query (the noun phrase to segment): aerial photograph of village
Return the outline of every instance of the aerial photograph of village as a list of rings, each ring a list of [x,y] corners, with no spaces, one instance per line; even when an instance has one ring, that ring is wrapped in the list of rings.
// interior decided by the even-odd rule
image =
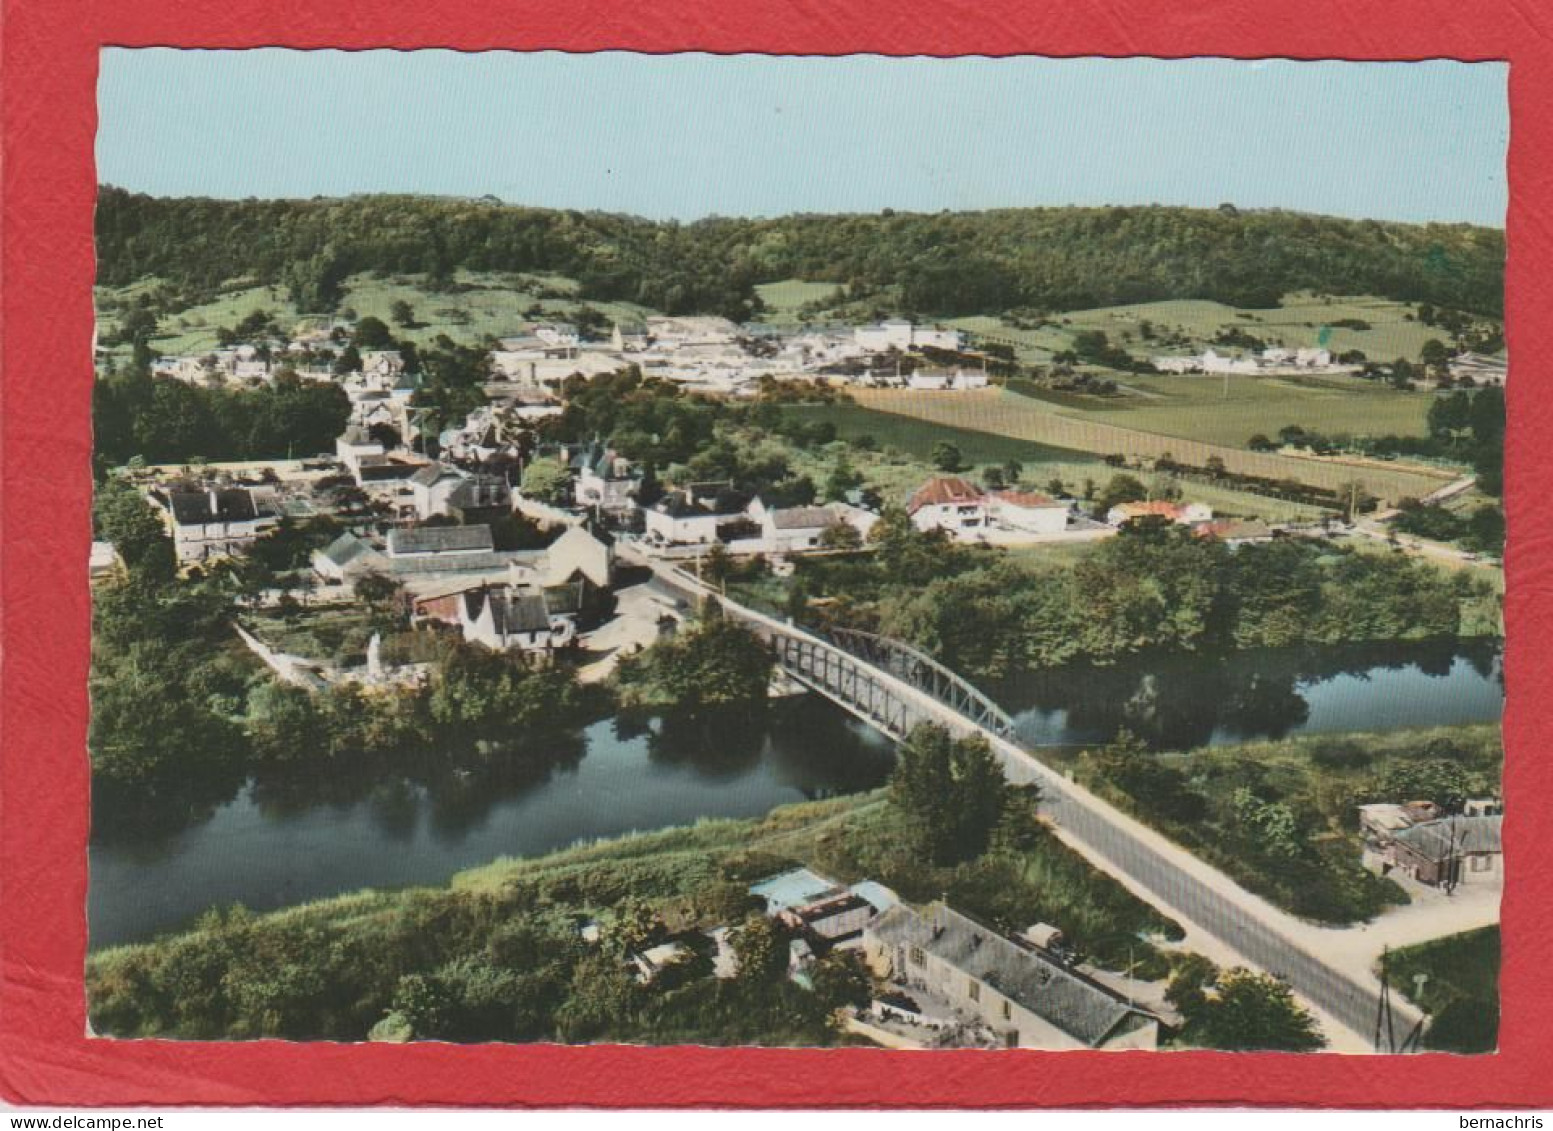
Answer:
[[[1507,72],[1501,64],[1175,60],[110,49],[100,59],[93,469],[89,1020],[102,1039],[505,1042],[1472,1054],[1496,1049],[1501,891]]]

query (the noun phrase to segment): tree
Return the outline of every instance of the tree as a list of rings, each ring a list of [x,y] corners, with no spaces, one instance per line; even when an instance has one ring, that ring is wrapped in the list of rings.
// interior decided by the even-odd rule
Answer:
[[[1148,499],[1147,487],[1138,479],[1130,474],[1115,474],[1100,492],[1093,503],[1092,509],[1094,514],[1103,518],[1111,509],[1120,504]]]
[[[564,505],[570,500],[572,492],[572,480],[569,470],[558,460],[547,458],[537,458],[532,460],[524,470],[521,480],[520,490],[523,495],[551,505]]]
[[[1287,983],[1271,976],[1235,967],[1219,977],[1212,993],[1199,1009],[1197,1019],[1188,1032],[1189,1039],[1202,1047],[1222,1050],[1310,1052],[1323,1048],[1326,1043],[1313,1016],[1296,1002]]]
[[[844,501],[849,493],[862,484],[862,477],[855,469],[844,453],[837,457],[826,483],[824,494],[827,501]]]
[[[932,446],[930,459],[934,466],[941,471],[952,474],[961,470],[964,466],[962,453],[957,446],[947,441],[938,441]]]
[[[824,528],[820,536],[820,545],[825,548],[836,550],[855,550],[862,546],[862,535],[856,527],[847,522],[836,522]]]
[[[698,618],[674,637],[658,641],[639,656],[623,659],[616,673],[621,686],[646,701],[692,712],[707,708],[764,703],[768,692],[773,660],[770,651],[757,635],[723,615],[715,600],[708,600]]]
[[[393,322],[403,327],[413,327],[415,323],[415,315],[414,310],[410,303],[401,299],[393,302],[390,311],[390,316]]]
[[[362,361],[359,350],[355,344],[351,344],[343,350],[332,366],[333,373],[339,377],[353,372],[360,372],[362,368]]]
[[[890,798],[910,827],[914,841],[935,864],[946,865],[974,859],[984,852],[1008,805],[1010,787],[986,740],[979,735],[955,740],[944,727],[926,723],[917,725],[900,745],[896,769],[891,777]]]
[[[356,325],[351,342],[357,349],[374,350],[392,349],[395,343],[390,328],[379,318],[368,316],[360,320]]]
[[[787,935],[775,920],[762,915],[753,917],[730,933],[729,942],[738,961],[738,977],[741,982],[750,985],[763,986],[781,982],[787,975],[789,950]]]
[[[111,478],[99,490],[94,500],[94,517],[101,539],[112,543],[130,575],[155,583],[170,581],[176,571],[173,543],[162,521],[151,504],[125,481]]]

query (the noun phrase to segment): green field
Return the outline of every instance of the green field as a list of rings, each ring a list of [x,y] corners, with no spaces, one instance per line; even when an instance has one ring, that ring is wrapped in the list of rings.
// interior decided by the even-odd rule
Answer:
[[[980,431],[958,428],[874,410],[859,405],[843,404],[784,406],[783,412],[798,419],[827,420],[836,425],[838,438],[849,441],[869,435],[880,447],[874,452],[849,449],[846,457],[867,481],[891,501],[902,501],[928,478],[941,473],[930,460],[934,444],[946,441],[958,447],[973,479],[986,467],[1017,459],[1024,467],[1023,483],[1042,491],[1052,479],[1061,479],[1068,493],[1080,494],[1087,479],[1101,486],[1118,472],[1091,454]],[[1218,516],[1297,522],[1319,518],[1322,512],[1316,508],[1207,483],[1191,482],[1182,485],[1186,498],[1211,505]],[[835,461],[833,453],[798,450],[791,455],[796,470],[822,482]]]
[[[654,312],[631,303],[583,302],[575,297],[576,283],[559,276],[512,276],[458,271],[452,292],[428,291],[423,277],[354,275],[346,279],[341,307],[353,309],[360,317],[374,316],[389,324],[394,335],[428,345],[441,333],[462,344],[478,344],[486,338],[516,335],[534,320],[569,318],[585,304],[612,320],[640,319]],[[199,354],[216,348],[218,327],[231,327],[255,309],[269,310],[286,329],[317,322],[317,318],[296,309],[283,286],[233,289],[212,301],[161,319],[161,333],[150,342],[163,355]],[[151,280],[123,288],[98,288],[98,310],[121,302],[155,285]],[[389,316],[394,302],[403,300],[412,306],[417,325],[409,328],[394,324]],[[102,316],[106,326],[114,326],[119,315],[109,311]]]
[[[801,308],[810,303],[823,301],[835,293],[840,284],[825,282],[812,282],[795,279],[790,279],[757,285],[755,289],[766,309],[760,317],[761,321],[774,325],[795,324],[802,321],[798,313]]]
[[[1187,299],[1070,311],[1051,315],[1049,321],[1038,329],[1016,328],[997,318],[979,316],[953,320],[952,325],[1014,344],[1021,360],[1033,365],[1048,363],[1052,353],[1068,349],[1077,333],[1098,330],[1139,358],[1201,351],[1224,329],[1235,328],[1272,344],[1293,347],[1324,345],[1336,354],[1358,349],[1371,360],[1388,362],[1400,356],[1416,361],[1425,342],[1432,338],[1447,340],[1446,332],[1406,317],[1415,310],[1411,304],[1367,296],[1336,296],[1324,298],[1306,293],[1292,293],[1278,309],[1234,308],[1215,301]],[[1365,330],[1334,326],[1334,322],[1357,319],[1370,325]],[[1149,321],[1154,340],[1143,338],[1143,322]],[[1321,342],[1322,327],[1331,327],[1326,342]]]
[[[1202,400],[1157,410],[1150,416],[1139,415],[1141,410],[1109,410],[1089,412],[997,389],[966,393],[924,393],[902,390],[857,390],[854,395],[863,406],[935,425],[981,432],[1102,455],[1113,453],[1151,459],[1166,456],[1200,467],[1216,455],[1232,473],[1298,481],[1329,489],[1339,489],[1354,481],[1379,498],[1422,497],[1449,481],[1449,472],[1397,464],[1340,462],[1251,452],[1238,445],[1216,444],[1200,437],[1214,435],[1210,410]],[[1356,396],[1340,401],[1356,414],[1367,403]],[[1168,426],[1181,430],[1176,435],[1161,430]]]
[[[1259,376],[1184,374],[1125,378],[1131,396],[1096,397],[1057,392],[1028,392],[1057,413],[1234,447],[1242,447],[1257,433],[1276,438],[1278,430],[1292,423],[1321,434],[1426,436],[1427,414],[1435,394],[1425,391],[1397,391],[1379,383],[1352,376],[1265,377]]]

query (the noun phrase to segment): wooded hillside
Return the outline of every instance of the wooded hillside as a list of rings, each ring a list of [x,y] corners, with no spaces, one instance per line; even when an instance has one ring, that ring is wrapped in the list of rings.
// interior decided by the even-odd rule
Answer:
[[[555,273],[578,281],[586,299],[634,301],[669,313],[718,313],[741,320],[759,312],[755,284],[785,279],[836,281],[853,300],[875,296],[882,309],[928,317],[999,313],[1014,309],[1064,310],[1177,298],[1204,298],[1243,307],[1270,306],[1292,291],[1374,295],[1499,317],[1503,308],[1504,232],[1462,224],[1414,225],[1270,211],[1157,207],[1048,208],[926,214],[793,215],[774,219],[713,218],[685,225],[622,215],[509,206],[495,201],[398,196],[300,200],[161,199],[104,187],[97,210],[99,284],[122,285],[152,275],[192,296],[208,295],[233,278],[286,285],[301,308],[322,312],[338,303],[340,282],[353,272],[421,273],[449,284],[455,270]]]

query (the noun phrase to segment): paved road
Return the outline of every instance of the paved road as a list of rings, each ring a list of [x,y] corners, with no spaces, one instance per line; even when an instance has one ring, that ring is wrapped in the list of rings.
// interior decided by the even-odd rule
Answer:
[[[1137,822],[1058,774],[1017,744],[988,735],[1013,782],[1036,782],[1042,787],[1045,812],[1091,861],[1110,873],[1124,876],[1189,925],[1217,939],[1260,968],[1287,980],[1296,991],[1365,1041],[1373,1040],[1378,1004],[1378,984],[1363,985],[1297,945],[1281,927],[1287,916],[1182,849],[1143,829]],[[812,660],[794,675],[868,721],[880,710],[878,702],[850,702],[835,693],[836,672],[857,659],[841,652],[829,662]],[[970,730],[969,723],[948,707],[888,673],[873,668],[873,697],[885,686],[912,705],[914,715],[935,717],[956,727]],[[724,599],[726,611],[747,621],[764,634],[800,631]],[[694,583],[657,568],[653,587],[694,601]],[[1395,1025],[1399,1041],[1418,1019],[1418,1013],[1394,997]]]

